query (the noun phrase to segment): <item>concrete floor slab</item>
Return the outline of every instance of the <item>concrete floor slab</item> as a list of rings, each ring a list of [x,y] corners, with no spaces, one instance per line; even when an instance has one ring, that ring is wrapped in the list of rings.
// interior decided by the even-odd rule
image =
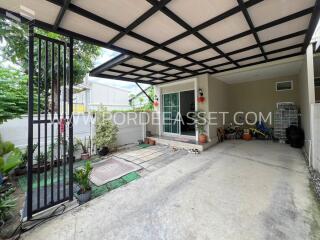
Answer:
[[[172,239],[176,240],[197,239],[243,239],[247,240],[254,239],[320,239],[320,216],[319,207],[309,187],[308,172],[301,152],[288,146],[270,142],[254,141],[249,142],[239,141],[229,141],[218,145],[199,155],[188,154],[172,162],[121,188],[117,189],[55,219],[23,235],[23,239],[39,239],[54,240],[75,239],[79,240],[86,239],[96,240],[109,239]]]

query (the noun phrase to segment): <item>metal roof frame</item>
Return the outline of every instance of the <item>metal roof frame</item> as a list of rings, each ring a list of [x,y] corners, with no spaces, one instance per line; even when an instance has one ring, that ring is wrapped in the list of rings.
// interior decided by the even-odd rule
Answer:
[[[73,3],[72,0],[46,0],[49,2],[61,8],[53,25],[37,20],[33,21],[35,26],[39,27],[84,41],[119,52],[119,56],[96,68],[89,73],[93,76],[135,82],[154,84],[187,78],[205,73],[212,74],[245,67],[294,56],[304,54],[313,34],[320,16],[320,0],[315,0],[315,5],[280,18],[256,27],[248,11],[252,7],[264,2],[264,0],[237,0],[238,5],[196,26],[193,27],[166,6],[174,0],[145,0],[150,4],[150,8],[125,28],[116,23],[95,14]],[[161,43],[156,42],[134,31],[140,25],[146,21],[152,16],[158,12],[162,13],[184,29],[183,32]],[[98,24],[105,26],[118,32],[110,41],[104,42],[67,29],[63,29],[60,25],[67,11],[75,13]],[[229,17],[242,13],[249,27],[249,29],[218,41],[212,42],[200,33],[201,30],[223,21]],[[309,26],[305,29],[266,41],[261,41],[258,34],[259,32],[307,15],[311,15]],[[205,46],[183,53],[168,47],[169,45],[191,35],[195,37],[202,42]],[[151,48],[141,53],[116,46],[115,44],[125,36],[129,36],[151,46]],[[256,44],[229,52],[225,52],[219,47],[222,45],[250,35],[254,36]],[[264,47],[270,44],[275,43],[293,38],[299,36],[304,36],[304,42],[301,44],[295,44],[270,51],[266,51]],[[219,55],[198,61],[190,56],[204,51],[212,48]],[[160,60],[147,55],[160,49],[174,56],[166,60]],[[256,48],[260,49],[260,54],[245,57],[238,59],[234,59],[233,55],[251,50]],[[301,48],[300,52],[295,53],[275,58],[269,59],[269,55],[291,50],[297,48]],[[5,16],[9,13],[14,16],[19,18],[23,21],[29,21],[15,12],[0,8],[0,14]],[[149,64],[142,66],[137,66],[127,63],[131,59],[139,59],[147,62]],[[172,62],[176,60],[185,60],[190,63],[183,65],[177,65]],[[210,66],[208,62],[223,59],[228,61]],[[111,69],[115,66],[122,66],[132,69],[127,71]],[[261,57],[264,59],[248,64],[241,64],[241,62],[257,59]],[[159,70],[153,70],[149,68],[158,65],[162,66],[165,69]],[[142,70],[145,72],[144,74],[136,73]],[[173,70],[174,73],[166,73]],[[226,69],[216,69],[226,67]]]

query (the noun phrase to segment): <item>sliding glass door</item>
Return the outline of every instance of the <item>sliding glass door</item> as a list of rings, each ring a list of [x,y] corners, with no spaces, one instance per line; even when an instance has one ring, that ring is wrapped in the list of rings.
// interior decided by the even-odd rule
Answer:
[[[180,134],[180,124],[179,113],[180,109],[179,104],[180,106],[179,99],[179,93],[173,93],[169,94],[163,94],[163,99],[162,97],[163,105],[162,103],[163,109],[163,132],[168,133],[176,134]]]

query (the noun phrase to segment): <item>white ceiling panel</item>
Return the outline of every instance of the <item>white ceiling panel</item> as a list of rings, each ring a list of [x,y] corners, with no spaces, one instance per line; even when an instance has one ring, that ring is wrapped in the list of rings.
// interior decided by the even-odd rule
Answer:
[[[243,66],[248,64],[252,64],[258,62],[264,61],[266,59],[263,57],[258,57],[256,58],[255,58],[239,62],[240,65]]]
[[[0,3],[0,7],[15,12],[28,19],[33,20],[31,19],[36,19],[50,24],[54,24],[56,18],[60,10],[60,7],[47,1],[43,0],[36,0],[38,1],[30,0],[1,0]]]
[[[262,25],[267,23],[284,17],[289,15],[300,11],[310,7],[314,6],[316,0],[266,0],[249,8],[248,10],[251,18],[255,27]]]
[[[153,74],[155,75],[151,75],[156,78],[162,78],[166,76],[162,74]]]
[[[138,80],[147,81],[151,81],[152,79],[151,78],[143,77]]]
[[[132,66],[142,67],[147,65],[151,63],[150,62],[135,58],[133,58],[125,62],[127,64],[134,65]]]
[[[226,53],[230,52],[243,48],[257,44],[257,43],[253,35],[251,34],[244,37],[238,39],[234,41],[229,42],[225,44],[217,46],[222,50],[222,51]]]
[[[117,24],[123,27],[127,27],[129,25],[141,15],[148,10],[151,6],[147,1],[143,0],[110,0],[106,1],[102,0],[73,0],[72,3],[99,16]]]
[[[199,65],[194,65],[186,68],[192,71],[198,70],[204,67],[201,66]]]
[[[160,49],[158,50],[157,50],[147,55],[147,56],[163,61],[165,61],[174,57],[176,56],[166,51]]]
[[[139,70],[134,73],[136,74],[145,75],[153,73],[148,71],[143,70]]]
[[[207,49],[209,50],[201,51],[201,52],[188,56],[195,60],[200,61],[202,60],[211,58],[220,55],[217,52],[212,49]]]
[[[110,71],[105,71],[101,74],[113,75],[111,76],[118,76],[122,74],[120,73]]]
[[[115,66],[111,69],[116,70],[126,72],[134,70],[134,68],[132,68],[120,65],[116,65],[118,66]]]
[[[199,32],[202,34],[213,43],[219,41],[250,29],[242,13],[238,13],[221,21],[202,30]]]
[[[185,77],[191,75],[188,73],[183,73],[178,75],[180,77]]]
[[[193,35],[190,35],[186,37],[167,46],[174,50],[181,53],[186,53],[199,48],[206,46],[203,42]]]
[[[157,12],[157,13],[153,15],[134,29],[134,33],[135,32],[154,41],[158,43],[161,43],[185,31],[183,27],[182,27],[170,18],[161,12]]]
[[[165,69],[167,69],[167,67],[160,65],[156,64],[156,65],[148,67],[147,69],[150,69],[156,71],[161,71]]]
[[[175,0],[168,3],[167,7],[174,12],[185,21],[190,25],[194,27],[218,15],[223,13],[238,5],[236,0]]]
[[[67,10],[64,16],[60,25],[63,28],[83,35],[89,37],[99,40],[103,42],[107,42],[111,40],[114,36],[116,36],[118,32],[114,30],[103,25],[97,23],[87,18],[81,16],[77,14]]]
[[[262,31],[258,32],[259,37],[262,42],[270,40],[279,37],[290,34],[291,33],[296,32],[307,29],[309,24],[311,15],[308,15],[301,17],[285,23],[266,29]]]
[[[252,56],[256,55],[261,54],[261,52],[259,48],[254,48],[256,49],[253,49],[239,53],[238,54],[230,55],[230,57],[234,60],[236,60]]]
[[[174,69],[172,69],[167,71],[164,73],[169,74],[176,74],[180,72],[181,72],[181,71]]]
[[[164,79],[168,80],[174,80],[176,78],[174,77],[168,77]]]
[[[225,58],[223,57],[215,60],[213,60],[206,62],[205,61],[205,65],[207,65],[211,67],[212,66],[225,63],[229,61]]]
[[[170,62],[171,64],[179,66],[183,66],[191,63],[193,62],[188,61],[188,60],[180,58],[181,59],[178,59],[174,61]]]
[[[301,52],[301,48],[294,48],[296,49],[292,49],[290,50],[277,53],[268,55],[268,58],[271,59],[272,59],[285,56],[292,54],[298,53]]]
[[[122,77],[133,79],[137,78],[138,76],[127,74],[129,75],[125,75]]]
[[[152,82],[157,83],[161,83],[165,81],[161,80],[155,80]]]
[[[235,67],[235,65],[233,64],[229,64],[227,65],[221,66],[219,67],[214,68],[219,71],[230,69]]]
[[[124,49],[126,49],[137,53],[141,53],[146,51],[150,49],[152,46],[139,40],[134,38],[127,35],[123,37],[114,44],[115,45]]]
[[[277,49],[284,48],[290,46],[297,45],[295,44],[300,44],[304,42],[305,35],[300,35],[302,36],[299,36],[292,38],[277,42],[276,42],[272,44],[264,45],[263,47],[266,52],[269,52]]]

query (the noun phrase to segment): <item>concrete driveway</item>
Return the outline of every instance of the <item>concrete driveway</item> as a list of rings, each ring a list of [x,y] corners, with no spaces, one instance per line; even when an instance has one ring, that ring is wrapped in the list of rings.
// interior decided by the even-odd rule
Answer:
[[[319,207],[309,187],[308,173],[303,157],[299,150],[293,149],[288,146],[269,142],[254,141],[250,142],[238,141],[230,141],[216,146],[197,156],[190,154],[174,161],[170,164],[124,187],[111,192],[61,216],[44,224],[23,236],[23,239],[69,240],[74,239],[78,240],[145,239],[155,240],[164,239],[184,240],[189,239],[242,239],[246,240],[253,239],[320,239],[320,216]]]

